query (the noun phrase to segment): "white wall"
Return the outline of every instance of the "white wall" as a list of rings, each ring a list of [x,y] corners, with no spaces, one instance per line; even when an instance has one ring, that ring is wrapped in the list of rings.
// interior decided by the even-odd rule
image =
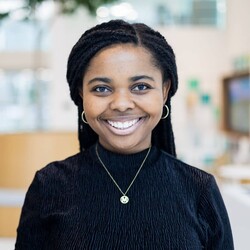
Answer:
[[[193,142],[195,136],[200,137],[205,135],[199,129],[206,129],[204,126],[208,125],[210,132],[212,133],[211,123],[216,130],[219,124],[215,124],[216,120],[211,121],[207,124],[202,123],[206,114],[202,109],[196,111],[191,118],[190,110],[187,106],[188,90],[188,80],[192,78],[198,79],[200,84],[200,91],[212,95],[212,104],[215,108],[220,106],[221,96],[220,89],[222,77],[229,72],[229,68],[230,66],[227,59],[227,53],[225,45],[227,38],[226,31],[214,28],[196,28],[192,27],[178,28],[174,28],[170,28],[160,29],[160,31],[171,45],[175,51],[178,69],[179,81],[179,88],[177,94],[172,98],[173,108],[172,112],[173,120],[173,124],[177,149],[178,154],[191,164],[200,165],[201,160],[197,153],[190,154],[190,152],[195,151],[197,146],[204,142]],[[208,154],[214,154],[214,149],[212,143],[215,142],[210,142],[210,149],[206,148],[206,152],[200,152],[199,155]],[[212,109],[209,117],[213,116]],[[216,135],[209,134],[210,138]],[[207,152],[211,149],[213,152]],[[216,157],[211,155],[208,157]]]
[[[81,9],[75,16],[63,16],[57,17],[52,25],[51,29],[52,35],[52,52],[51,56],[52,70],[52,83],[50,94],[51,104],[50,103],[51,111],[50,128],[57,130],[77,130],[77,109],[70,97],[69,87],[66,81],[66,76],[67,62],[69,54],[72,48],[84,31],[95,25],[96,23],[95,19],[91,16],[88,13],[85,9]]]
[[[250,16],[249,12],[250,8],[250,0],[227,0],[228,4],[227,25],[227,51],[229,58],[229,60],[233,60],[233,58],[241,55],[246,54],[250,55]]]

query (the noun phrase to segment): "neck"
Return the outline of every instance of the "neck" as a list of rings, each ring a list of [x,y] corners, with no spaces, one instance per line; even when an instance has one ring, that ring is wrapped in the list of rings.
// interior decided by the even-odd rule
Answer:
[[[138,169],[138,166],[143,160],[150,148],[148,148],[139,152],[129,154],[119,153],[108,150],[99,143],[95,145],[95,152],[97,149],[99,155],[103,162],[108,168],[113,169],[119,170],[124,169]]]

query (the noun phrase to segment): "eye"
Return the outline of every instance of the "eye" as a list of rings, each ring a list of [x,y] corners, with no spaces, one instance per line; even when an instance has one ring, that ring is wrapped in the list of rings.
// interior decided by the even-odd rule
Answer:
[[[110,88],[109,88],[105,86],[98,86],[94,88],[93,89],[92,91],[100,93],[107,93],[111,91]]]
[[[141,84],[136,84],[138,85],[133,86],[132,91],[136,91],[134,92],[139,91],[144,91],[152,88],[147,84],[143,83],[139,83]]]

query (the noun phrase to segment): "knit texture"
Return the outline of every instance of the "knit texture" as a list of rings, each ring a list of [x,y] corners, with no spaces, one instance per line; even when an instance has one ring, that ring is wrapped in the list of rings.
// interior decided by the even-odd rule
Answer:
[[[165,249],[190,249],[229,250],[234,249],[230,225],[223,201],[213,176],[199,169],[192,167],[153,147],[140,173],[127,194],[130,200],[127,204],[122,204],[120,200],[121,194],[98,160],[94,145],[87,150],[65,160],[52,163],[36,173],[35,177],[27,192],[21,215],[15,250],[36,250],[43,249],[47,250],[114,249]],[[147,150],[131,155],[123,155],[110,152],[98,145],[98,151],[101,158],[108,169],[123,191],[126,190],[137,171],[146,154]]]

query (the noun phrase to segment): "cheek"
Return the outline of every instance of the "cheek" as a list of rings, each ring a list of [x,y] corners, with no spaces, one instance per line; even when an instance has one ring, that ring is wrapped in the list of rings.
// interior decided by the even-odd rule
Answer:
[[[86,116],[91,117],[95,116],[98,112],[98,108],[97,105],[96,105],[91,102],[83,102],[84,108],[84,109]]]
[[[85,89],[83,89],[83,105],[84,111],[87,113],[90,109],[90,111],[93,110],[93,109],[95,105],[95,103],[91,95],[91,93],[89,93],[89,91]]]
[[[84,99],[83,104],[84,109],[85,113],[85,116],[90,119],[95,119],[102,114],[105,110],[105,105],[101,102],[95,98],[88,97]]]
[[[155,113],[155,115],[163,113],[162,112],[164,104],[164,101],[162,97],[163,96],[157,95],[156,96],[149,98],[146,99],[143,105],[145,107],[147,107],[148,111],[154,113]]]

